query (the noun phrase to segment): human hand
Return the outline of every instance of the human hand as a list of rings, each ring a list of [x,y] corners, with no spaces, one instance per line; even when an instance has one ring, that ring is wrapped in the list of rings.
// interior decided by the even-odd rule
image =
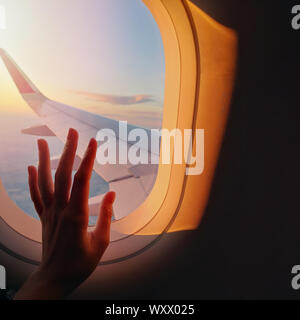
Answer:
[[[29,279],[17,294],[15,299],[59,299],[65,297],[86,280],[95,269],[109,244],[112,208],[115,197],[115,192],[108,192],[103,200],[97,224],[94,231],[88,231],[89,211],[88,203],[89,195],[89,186],[97,149],[97,143],[95,139],[91,139],[88,147],[79,169],[75,175],[72,187],[72,171],[78,143],[78,133],[74,129],[70,129],[65,147],[56,172],[54,184],[51,176],[50,155],[48,145],[45,140],[38,140],[39,158],[38,170],[32,166],[28,168],[29,176],[29,184],[31,197],[42,224],[42,262],[38,269]]]

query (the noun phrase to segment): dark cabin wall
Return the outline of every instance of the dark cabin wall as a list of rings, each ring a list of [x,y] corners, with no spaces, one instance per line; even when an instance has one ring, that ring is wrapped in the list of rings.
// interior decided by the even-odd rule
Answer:
[[[240,299],[299,298],[300,293],[291,289],[291,269],[293,265],[300,264],[300,90],[300,31],[294,31],[291,27],[291,10],[296,1],[194,0],[195,4],[218,21],[237,30],[239,37],[239,57],[237,77],[230,116],[212,192],[204,218],[198,230],[192,234],[179,255],[177,262],[172,264],[168,276],[162,276],[160,288],[150,282],[148,289],[142,290],[144,297],[179,298],[209,298]]]
[[[300,31],[296,31],[291,28],[291,8],[298,2],[278,1],[193,0],[193,2],[218,21],[237,30],[239,37],[239,58],[236,84],[227,131],[208,207],[204,219],[183,259],[190,264],[179,261],[173,276],[182,275],[181,288],[170,290],[165,293],[171,297],[180,297],[183,291],[187,298],[300,298],[300,293],[291,290],[291,269],[293,265],[300,264],[300,133],[300,92],[299,88],[300,64]]]

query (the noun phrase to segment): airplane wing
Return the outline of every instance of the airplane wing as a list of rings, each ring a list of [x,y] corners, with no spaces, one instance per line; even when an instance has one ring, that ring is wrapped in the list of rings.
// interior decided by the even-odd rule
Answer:
[[[4,50],[0,48],[0,55],[15,84],[23,98],[32,109],[41,119],[42,123],[40,126],[36,126],[22,130],[23,134],[29,134],[43,136],[55,136],[65,143],[69,127],[75,128],[78,131],[80,136],[74,170],[78,166],[90,139],[96,136],[100,129],[111,129],[116,133],[117,143],[128,148],[134,148],[133,143],[121,139],[119,132],[119,121],[107,118],[78,109],[49,99],[40,92],[37,88]],[[116,192],[117,196],[114,208],[114,219],[120,219],[126,216],[144,202],[151,190],[155,182],[158,168],[156,164],[133,165],[127,162],[129,164],[110,164],[100,165],[96,160],[94,168],[95,172],[108,182],[111,190]],[[90,215],[98,215],[100,202],[101,202],[103,195],[98,196],[90,199]],[[160,156],[156,154],[151,153],[150,148],[139,149],[149,159]],[[52,169],[55,169],[58,163],[58,157],[52,159]],[[148,136],[150,141],[151,137],[151,133],[149,129],[144,129]],[[139,128],[128,124],[128,130]]]

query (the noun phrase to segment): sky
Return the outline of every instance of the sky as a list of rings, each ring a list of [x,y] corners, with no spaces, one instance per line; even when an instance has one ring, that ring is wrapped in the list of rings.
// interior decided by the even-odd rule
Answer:
[[[161,126],[164,96],[164,76],[165,70],[164,51],[161,36],[153,17],[141,0],[0,0],[0,44],[40,90],[50,99],[119,120],[126,120],[133,124],[152,128]],[[37,165],[38,159],[36,141],[38,137],[21,134],[23,128],[41,124],[41,120],[24,102],[0,58],[0,178],[10,196],[18,206],[33,217],[37,217],[30,198],[27,182],[27,165]],[[94,175],[91,181],[91,196],[106,192],[108,187],[101,177]],[[47,138],[52,156],[59,155],[63,148],[63,143],[55,138]]]
[[[164,51],[161,36],[154,18],[141,0],[25,0],[0,0],[0,7],[5,8],[5,28],[0,24],[0,47],[4,48],[41,91],[51,99],[113,118],[123,120],[142,126],[157,127],[161,125],[164,95],[164,76],[165,70]],[[32,112],[21,99],[2,62],[0,62],[0,112],[23,114]]]

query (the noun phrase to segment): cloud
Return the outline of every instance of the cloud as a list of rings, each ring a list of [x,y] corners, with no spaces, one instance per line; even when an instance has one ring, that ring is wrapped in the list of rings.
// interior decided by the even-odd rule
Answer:
[[[93,100],[96,101],[108,103],[114,105],[132,105],[150,102],[154,102],[155,101],[151,95],[143,94],[131,96],[123,96],[111,95],[81,91],[76,91],[72,90],[71,92],[85,97]]]
[[[111,113],[107,113],[103,114],[103,116],[117,120],[128,121],[128,123],[139,126],[143,127],[154,128],[160,128],[162,127],[163,109],[159,110],[157,110],[157,112],[138,111]]]

